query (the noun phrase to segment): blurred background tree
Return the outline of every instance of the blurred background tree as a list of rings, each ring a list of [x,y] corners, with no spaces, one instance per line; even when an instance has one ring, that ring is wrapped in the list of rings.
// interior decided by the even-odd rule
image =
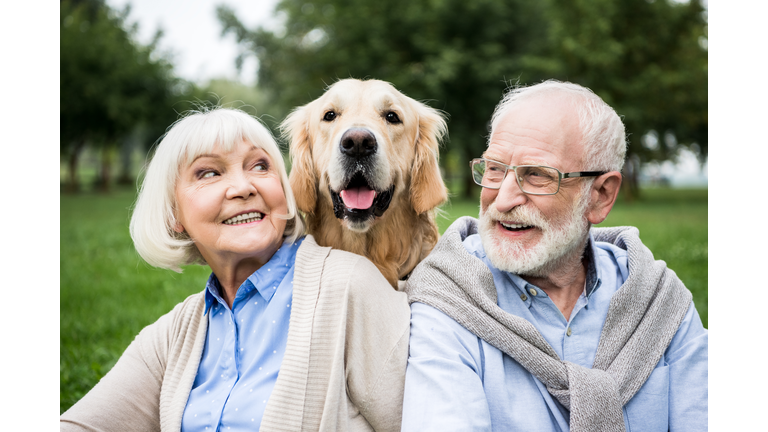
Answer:
[[[624,171],[626,192],[629,198],[638,194],[638,175],[641,163],[674,159],[681,147],[689,148],[702,162],[706,159],[708,139],[707,94],[707,14],[700,1],[636,0],[547,0],[545,19],[548,30],[546,48],[541,54],[535,53],[526,58],[526,66],[542,75],[578,83],[591,89],[600,96],[623,117],[630,143]]]
[[[247,28],[232,9],[221,4],[216,11],[224,35],[234,35],[240,49],[237,65],[249,57],[259,60],[255,87],[230,79],[215,79],[200,84],[176,77],[170,55],[157,49],[163,32],[158,30],[149,44],[136,42],[136,24],[129,24],[130,7],[115,11],[101,0],[61,0],[61,157],[66,166],[68,190],[78,189],[78,159],[85,149],[99,160],[95,183],[108,189],[116,158],[120,163],[119,182],[134,183],[136,172],[132,155],[144,155],[179,114],[202,103],[239,107],[262,117],[273,130],[291,109],[319,97],[326,86],[344,77],[375,78],[391,82],[401,91],[449,114],[450,139],[442,150],[441,166],[452,194],[468,197],[474,190],[464,162],[482,153],[486,144],[490,116],[503,91],[512,84],[531,84],[550,78],[576,82],[592,89],[623,116],[630,145],[624,172],[627,198],[635,197],[641,164],[675,159],[683,147],[692,151],[703,162],[707,155],[707,16],[700,0],[543,0],[539,3],[521,0],[392,0],[386,3],[357,0],[280,0],[276,7],[276,19],[270,27]]]
[[[521,57],[538,49],[545,36],[540,3],[517,0],[478,0],[470,2],[459,0],[416,2],[405,0],[374,2],[347,0],[311,1],[285,0],[278,4],[277,11],[285,17],[284,31],[275,32],[259,28],[249,31],[239,20],[233,11],[224,5],[217,10],[225,32],[233,32],[243,48],[242,56],[254,55],[259,59],[258,85],[266,90],[274,111],[282,118],[293,107],[304,104],[321,95],[325,86],[341,78],[378,78],[393,83],[397,88],[415,99],[424,100],[449,114],[450,145],[443,153],[451,153],[447,160],[446,181],[453,184],[451,190],[473,190],[465,185],[472,180],[466,175],[463,162],[481,153],[485,146],[486,125],[494,107],[506,85],[505,80],[517,80],[522,73]]]
[[[126,21],[130,8],[119,11],[112,10],[101,0],[65,0],[61,2],[60,43],[60,116],[61,122],[60,135],[61,157],[68,160],[68,190],[78,190],[78,159],[85,147],[89,146],[99,153],[100,167],[96,180],[102,190],[109,190],[115,158],[122,154],[122,179],[131,182],[130,153],[119,152],[121,146],[131,148],[148,136],[157,137],[178,117],[172,108],[178,102],[192,97],[192,86],[173,75],[171,62],[159,54],[156,47],[163,33],[158,31],[150,45],[141,45],[135,41],[136,26],[127,26]]]
[[[511,84],[531,84],[549,78],[572,81],[591,88],[623,116],[631,144],[625,170],[627,193],[630,197],[637,195],[637,175],[641,162],[674,158],[681,146],[689,147],[703,160],[707,153],[707,80],[706,13],[698,0],[684,2],[665,0],[546,0],[541,2],[486,0],[444,0],[371,2],[351,0],[281,0],[275,9],[285,24],[277,30],[246,28],[232,9],[222,5],[216,10],[226,33],[234,34],[242,49],[238,62],[248,55],[257,57],[259,64],[257,81],[277,118],[282,118],[291,108],[309,102],[321,94],[325,86],[343,77],[376,78],[391,82],[402,91],[450,114],[450,141],[443,152],[442,165],[453,194],[469,195],[473,188],[464,162],[484,151],[490,116],[504,89]]]

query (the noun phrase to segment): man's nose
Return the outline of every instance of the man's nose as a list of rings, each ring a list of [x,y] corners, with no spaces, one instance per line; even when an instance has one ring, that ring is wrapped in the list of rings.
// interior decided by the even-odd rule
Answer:
[[[511,210],[515,207],[523,204],[527,201],[528,197],[521,189],[515,177],[516,173],[512,170],[510,170],[502,182],[500,189],[497,191],[497,195],[495,201],[495,206],[498,212],[506,212]]]

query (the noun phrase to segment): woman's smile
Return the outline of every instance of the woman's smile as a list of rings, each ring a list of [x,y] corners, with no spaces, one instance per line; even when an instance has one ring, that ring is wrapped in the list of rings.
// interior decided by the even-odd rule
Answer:
[[[264,214],[257,211],[253,211],[240,214],[225,220],[223,223],[227,225],[232,225],[239,226],[248,224],[253,222],[257,222],[263,220]]]

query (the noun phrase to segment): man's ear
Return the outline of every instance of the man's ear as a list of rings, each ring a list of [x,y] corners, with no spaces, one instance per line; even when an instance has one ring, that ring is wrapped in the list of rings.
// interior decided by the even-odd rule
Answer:
[[[284,136],[289,142],[289,152],[291,160],[291,170],[289,176],[289,183],[296,200],[299,210],[311,214],[315,212],[317,193],[317,179],[315,173],[311,150],[311,142],[308,129],[308,118],[309,104],[295,109],[281,124],[280,128]]]
[[[622,180],[622,176],[620,172],[616,171],[611,171],[596,178],[589,192],[591,196],[591,203],[587,214],[587,218],[591,224],[598,224],[604,221],[610,212],[617,198]]]

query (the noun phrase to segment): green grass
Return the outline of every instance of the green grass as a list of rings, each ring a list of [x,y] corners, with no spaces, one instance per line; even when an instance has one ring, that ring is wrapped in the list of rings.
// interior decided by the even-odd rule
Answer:
[[[182,274],[151,268],[140,259],[134,249],[128,231],[130,209],[135,197],[133,191],[118,191],[110,195],[89,194],[75,195],[62,195],[60,207],[61,231],[60,316],[60,412],[66,410],[86,393],[111,368],[128,345],[143,327],[155,321],[187,296],[202,290],[209,272],[208,267],[188,266]],[[639,228],[641,237],[657,258],[665,260],[694,294],[694,301],[706,327],[707,320],[707,190],[645,190],[642,199],[631,203],[619,202],[602,226],[633,225]],[[441,233],[457,218],[464,215],[478,216],[478,201],[453,200],[442,208],[448,213],[438,220]]]
[[[708,327],[708,191],[704,189],[678,190],[664,189],[651,189],[645,191],[642,199],[631,203],[619,202],[606,220],[598,226],[621,226],[628,225],[638,227],[643,243],[654,253],[655,258],[666,262],[668,267],[673,270],[692,293],[694,302],[705,327]]]
[[[60,212],[61,221],[60,326],[60,408],[62,412],[83,396],[113,365],[138,332],[186,297],[202,289],[209,272],[202,266],[190,266],[180,275],[170,271],[154,269],[143,262],[133,248],[128,229],[130,214],[129,208],[134,200],[134,192],[121,192],[108,196],[96,195],[62,196]]]

